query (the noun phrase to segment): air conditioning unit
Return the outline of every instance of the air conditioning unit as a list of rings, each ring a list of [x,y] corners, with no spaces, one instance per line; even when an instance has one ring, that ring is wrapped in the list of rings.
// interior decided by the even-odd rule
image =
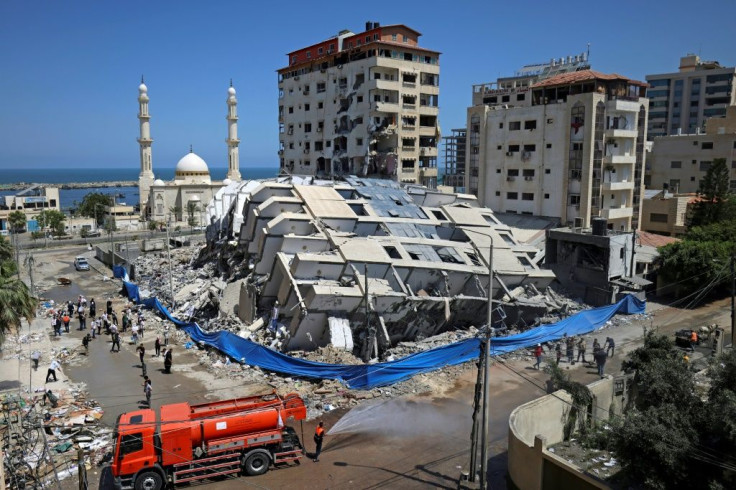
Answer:
[[[534,177],[532,176],[525,176],[525,180],[528,181],[532,181]]]
[[[506,151],[506,156],[510,157],[513,156],[513,152],[509,151],[507,153]]]
[[[316,131],[321,133],[323,130],[323,128],[321,127],[317,127]]]
[[[522,158],[523,160],[527,160],[531,158],[531,152],[525,151],[522,154]]]

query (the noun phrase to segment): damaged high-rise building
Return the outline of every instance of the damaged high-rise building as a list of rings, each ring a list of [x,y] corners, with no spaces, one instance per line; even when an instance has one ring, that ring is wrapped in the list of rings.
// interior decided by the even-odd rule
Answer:
[[[513,304],[521,286],[532,292],[546,287],[554,278],[553,272],[537,267],[544,255],[537,249],[518,242],[509,228],[498,221],[489,209],[481,208],[473,196],[441,193],[416,186],[403,186],[387,180],[347,177],[343,183],[293,177],[261,182],[254,181],[234,183],[222,189],[206,209],[212,223],[207,232],[211,249],[217,242],[239,251],[238,266],[243,271],[238,314],[247,324],[268,319],[273,305],[279,304],[278,320],[289,333],[282,346],[283,350],[310,349],[328,344],[360,353],[365,359],[376,357],[389,345],[446,330],[486,324],[489,252],[493,243],[494,294],[500,305],[506,305],[507,322],[517,322],[525,314],[543,315],[545,309],[521,308]]]
[[[347,175],[389,177],[393,180],[435,188],[437,184],[437,145],[440,135],[438,119],[439,109],[439,53],[418,46],[420,33],[404,25],[383,26],[373,22],[366,22],[365,31],[357,34],[345,29],[331,39],[288,53],[288,66],[278,70],[280,165],[283,173],[293,175],[310,175],[324,177]]]

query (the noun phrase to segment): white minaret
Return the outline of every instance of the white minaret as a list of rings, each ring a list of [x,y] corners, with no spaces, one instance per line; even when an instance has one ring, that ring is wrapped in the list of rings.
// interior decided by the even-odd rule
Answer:
[[[141,215],[146,216],[146,205],[149,195],[149,191],[154,179],[154,175],[152,171],[152,144],[153,140],[150,134],[150,117],[148,109],[149,98],[147,94],[147,88],[142,78],[139,87],[139,111],[138,115],[140,128],[140,136],[137,140],[140,148],[139,199]]]
[[[232,85],[232,79],[229,86],[227,102],[228,106],[228,114],[226,118],[228,122],[228,137],[226,140],[228,147],[228,170],[226,178],[232,181],[241,181],[241,175],[239,169],[239,151],[238,146],[240,141],[237,134],[237,120],[238,122],[236,92]]]

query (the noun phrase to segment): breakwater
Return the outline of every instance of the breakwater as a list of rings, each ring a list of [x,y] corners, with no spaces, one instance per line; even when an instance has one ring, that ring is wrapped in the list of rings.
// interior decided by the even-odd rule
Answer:
[[[61,183],[57,184],[51,183],[37,184],[52,187],[57,187],[61,189],[77,189],[100,188],[133,187],[137,187],[138,183],[137,181],[124,180],[119,180],[115,181],[85,182]],[[22,190],[34,185],[37,183],[25,182],[18,182],[16,183],[0,184],[0,191],[15,190]]]

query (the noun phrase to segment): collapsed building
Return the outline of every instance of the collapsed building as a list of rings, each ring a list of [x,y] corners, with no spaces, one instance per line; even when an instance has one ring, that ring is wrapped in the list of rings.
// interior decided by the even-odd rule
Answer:
[[[269,312],[278,301],[278,321],[288,333],[282,346],[283,350],[308,350],[329,344],[359,354],[365,359],[378,357],[383,350],[398,342],[434,335],[446,329],[485,325],[489,282],[488,269],[489,252],[493,247],[494,295],[501,305],[510,306],[522,287],[536,294],[554,280],[554,272],[538,268],[543,257],[538,248],[518,243],[510,228],[496,219],[491,210],[479,207],[474,196],[442,193],[415,186],[401,186],[393,181],[347,177],[344,182],[317,181],[312,178],[291,177],[262,182],[252,181],[233,183],[221,189],[206,208],[211,223],[207,230],[208,250],[223,247],[236,250],[244,276],[241,280],[238,316],[248,324],[267,321]],[[517,321],[507,310],[498,317]]]

